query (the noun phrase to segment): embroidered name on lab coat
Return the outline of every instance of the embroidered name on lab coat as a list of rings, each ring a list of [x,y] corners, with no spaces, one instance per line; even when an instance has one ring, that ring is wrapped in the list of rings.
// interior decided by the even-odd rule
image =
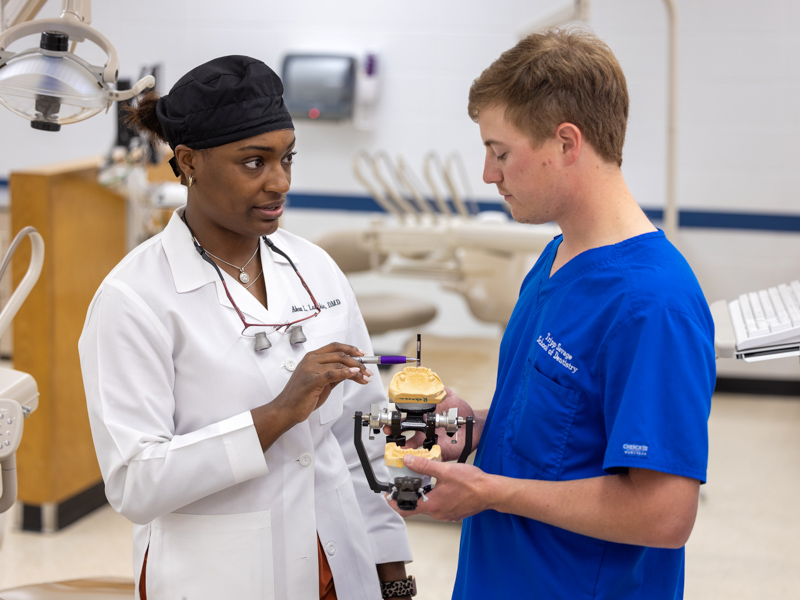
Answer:
[[[342,304],[341,300],[337,298],[332,300],[320,302],[319,304],[320,308],[324,309],[331,308],[338,306]],[[305,312],[315,310],[314,306],[310,304],[305,304],[301,305],[292,305],[292,313],[299,312]]]

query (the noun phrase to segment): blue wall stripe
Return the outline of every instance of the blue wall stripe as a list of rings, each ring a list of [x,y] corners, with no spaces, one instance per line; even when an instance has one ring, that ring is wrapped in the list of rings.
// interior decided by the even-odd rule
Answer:
[[[691,210],[681,210],[679,214],[679,227],[694,228],[729,229],[796,232],[800,232],[800,215],[778,214],[760,214],[717,212]],[[369,196],[289,193],[289,201],[292,208],[324,210],[347,210],[367,212],[383,212],[383,209]],[[501,203],[489,201],[477,201],[479,211],[496,210],[504,210]],[[663,210],[643,208],[649,218],[659,222],[663,219]]]
[[[679,212],[679,226],[686,228],[704,228],[796,232],[800,231],[800,215],[734,213],[685,210]],[[650,219],[660,221],[663,217],[663,211],[659,209],[643,209]]]
[[[370,197],[366,196],[350,196],[340,195],[306,194],[290,192],[288,196],[288,202],[292,208],[314,209],[321,210],[344,210],[364,212],[384,212],[382,208]]]
[[[687,228],[733,229],[746,230],[800,232],[800,215],[784,214],[760,214],[689,210],[681,210],[679,214],[679,226]],[[383,209],[369,196],[325,194],[289,193],[290,207],[300,209],[331,210],[383,213]],[[477,206],[479,211],[504,210],[502,203],[489,201],[477,201]],[[663,210],[643,208],[650,220],[661,221],[663,217]],[[8,180],[0,179],[0,188],[8,188]]]
[[[729,213],[716,213],[700,211],[680,211],[679,223],[680,227],[707,227],[731,229],[741,229],[796,232],[800,231],[800,216],[796,215]]]

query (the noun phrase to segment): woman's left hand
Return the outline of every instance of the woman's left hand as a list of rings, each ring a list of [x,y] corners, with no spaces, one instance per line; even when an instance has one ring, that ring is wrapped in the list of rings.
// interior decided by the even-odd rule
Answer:
[[[401,581],[406,579],[405,563],[401,560],[396,562],[377,564],[376,566],[378,573],[379,579],[382,583],[385,582]],[[389,598],[386,600],[412,600],[411,596],[398,596]]]

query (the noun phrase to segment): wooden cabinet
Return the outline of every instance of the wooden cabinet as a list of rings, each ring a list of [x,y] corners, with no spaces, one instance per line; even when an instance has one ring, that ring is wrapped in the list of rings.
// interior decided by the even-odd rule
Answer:
[[[11,238],[24,226],[34,226],[45,240],[45,260],[41,276],[13,322],[13,368],[31,374],[37,382],[40,395],[39,407],[25,423],[23,440],[17,455],[19,499],[23,504],[23,526],[27,529],[48,531],[63,527],[104,502],[102,482],[90,432],[77,345],[90,301],[102,280],[126,253],[125,198],[97,184],[100,159],[57,165],[12,173],[9,185]],[[30,244],[25,240],[16,252],[12,264],[14,286],[26,272],[30,254]]]

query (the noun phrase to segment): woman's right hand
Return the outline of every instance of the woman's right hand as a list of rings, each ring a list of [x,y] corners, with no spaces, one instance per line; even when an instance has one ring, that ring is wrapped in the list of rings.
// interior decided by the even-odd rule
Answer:
[[[348,379],[363,385],[369,382],[372,373],[352,357],[364,355],[356,346],[334,342],[314,351],[308,352],[298,364],[285,387],[271,402],[251,411],[262,447],[265,451],[281,435],[295,425],[304,421],[327,400],[333,388],[341,382]]]
[[[295,424],[305,421],[312,412],[324,404],[333,388],[344,380],[349,379],[361,384],[369,383],[371,373],[359,362],[352,357],[364,355],[359,349],[353,346],[334,342],[314,351],[307,353],[296,367],[289,381],[281,393],[271,402],[291,416]]]

